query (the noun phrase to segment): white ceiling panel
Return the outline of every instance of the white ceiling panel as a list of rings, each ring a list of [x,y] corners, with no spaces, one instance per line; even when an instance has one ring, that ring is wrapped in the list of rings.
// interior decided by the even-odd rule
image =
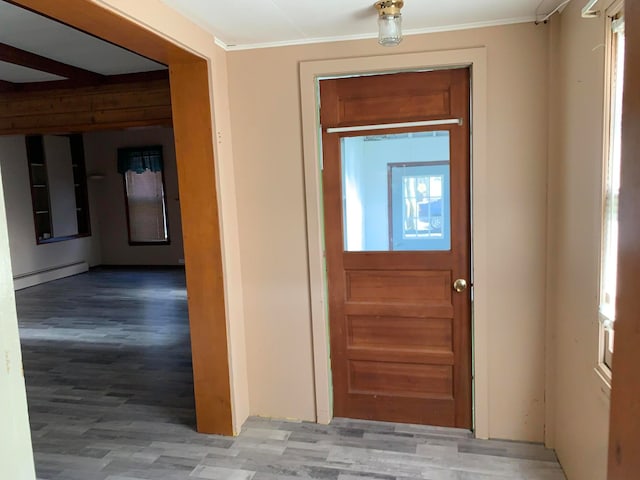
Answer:
[[[164,66],[121,48],[64,25],[0,0],[0,42],[67,64],[79,67],[94,72],[106,75],[151,71],[165,68]]]
[[[324,39],[373,37],[377,34],[376,11],[371,0],[233,0],[162,0],[167,4],[210,31],[221,42],[229,46],[248,47],[279,44],[313,42]],[[408,34],[434,30],[442,30],[473,26],[531,21],[549,12],[564,0],[405,0],[403,11],[403,29]]]
[[[65,78],[59,76],[24,67],[1,61],[0,62],[0,80],[16,83],[21,83],[38,82],[58,80],[62,80]]]
[[[232,1],[212,0],[167,0],[167,4],[207,30],[228,45],[261,43],[275,39],[288,39],[301,40],[307,38],[301,28],[290,20],[285,12],[276,7],[270,0],[236,0]]]

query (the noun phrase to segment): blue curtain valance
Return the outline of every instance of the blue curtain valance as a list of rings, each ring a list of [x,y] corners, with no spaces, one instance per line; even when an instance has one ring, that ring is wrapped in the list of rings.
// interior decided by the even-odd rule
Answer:
[[[122,148],[118,149],[118,173],[123,174],[130,171],[140,174],[148,170],[152,172],[161,172],[163,169],[162,146],[152,146],[154,147],[130,148]]]

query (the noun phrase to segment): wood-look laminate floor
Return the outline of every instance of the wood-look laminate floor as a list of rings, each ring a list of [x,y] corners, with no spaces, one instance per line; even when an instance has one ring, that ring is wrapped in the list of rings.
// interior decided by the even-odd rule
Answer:
[[[553,452],[537,445],[508,442],[474,440],[467,431],[407,425],[339,419],[328,425],[249,418],[238,438],[201,435],[194,432],[194,407],[184,273],[176,270],[100,270],[16,292],[36,467],[39,479],[54,480],[274,479],[389,480],[427,479],[436,480],[561,480],[565,478]]]

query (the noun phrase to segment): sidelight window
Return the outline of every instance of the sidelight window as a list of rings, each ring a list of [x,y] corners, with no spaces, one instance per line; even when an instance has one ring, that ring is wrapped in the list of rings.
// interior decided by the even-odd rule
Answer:
[[[620,186],[622,101],[623,93],[625,38],[624,19],[621,13],[611,18],[611,32],[609,40],[609,53],[608,72],[609,78],[607,124],[605,137],[607,146],[605,153],[603,181],[603,220],[599,311],[600,323],[600,366],[610,371],[614,344],[614,335],[618,242],[618,203]]]

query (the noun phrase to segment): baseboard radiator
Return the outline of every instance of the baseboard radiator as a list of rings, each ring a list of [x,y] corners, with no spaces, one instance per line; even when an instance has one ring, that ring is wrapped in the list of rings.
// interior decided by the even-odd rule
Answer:
[[[13,276],[14,284],[14,290],[19,290],[40,284],[89,271],[89,267],[87,262],[77,262],[75,263],[53,267]]]

